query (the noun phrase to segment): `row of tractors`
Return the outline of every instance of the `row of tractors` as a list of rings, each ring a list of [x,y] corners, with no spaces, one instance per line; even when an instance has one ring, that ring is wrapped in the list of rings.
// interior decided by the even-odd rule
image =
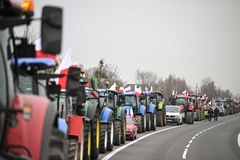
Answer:
[[[77,66],[69,66],[59,73],[53,72],[57,69],[56,54],[61,52],[62,18],[62,8],[50,6],[45,6],[42,11],[42,17],[38,18],[33,18],[33,2],[29,0],[24,0],[21,5],[14,3],[10,0],[1,0],[0,5],[0,89],[1,94],[0,101],[0,159],[33,159],[37,160],[40,159],[79,160],[98,159],[99,153],[105,153],[113,150],[114,145],[120,145],[125,143],[126,139],[126,135],[127,115],[135,117],[138,130],[139,133],[152,130],[156,130],[156,126],[162,126],[166,125],[166,115],[164,110],[164,106],[158,107],[163,97],[161,91],[140,93],[136,91],[122,92],[118,90],[106,88],[104,89],[98,88],[97,79],[92,77],[90,84],[84,80],[84,70]],[[31,43],[28,36],[16,37],[14,29],[19,26],[26,26],[26,33],[31,23],[36,20],[41,20],[41,46],[42,54],[40,59],[35,50],[35,45]]]
[[[48,6],[44,6],[41,18],[33,18],[33,5],[31,0],[24,0],[21,6],[9,0],[0,0],[0,90],[1,94],[0,99],[0,159],[23,160],[33,159],[37,160],[56,159],[63,160],[67,159],[72,160],[83,160],[98,159],[100,153],[105,153],[108,151],[112,151],[114,146],[124,144],[126,140],[127,130],[127,115],[135,119],[138,133],[154,130],[158,127],[166,126],[166,113],[163,100],[163,93],[160,91],[149,91],[141,92],[141,89],[135,84],[126,86],[125,88],[132,88],[127,91],[122,91],[115,88],[98,88],[97,79],[93,78],[89,81],[84,80],[84,70],[78,66],[70,66],[59,72],[55,72],[57,65],[55,57],[61,51],[62,19],[62,9],[58,7]],[[203,100],[197,95],[177,95],[170,100],[171,104],[179,105],[185,113],[185,119],[186,123],[191,124],[196,120],[200,120],[204,119],[204,106],[209,104],[207,99]],[[28,36],[22,37],[16,36],[14,29],[19,26],[26,26],[26,32],[31,24],[34,20],[41,20],[41,45],[42,55],[40,56],[36,53],[34,44],[30,42]],[[229,113],[235,113],[234,109]]]
[[[178,105],[183,110],[181,111],[185,113],[183,119],[187,124],[193,124],[195,120],[196,121],[201,121],[205,119],[205,111],[207,111],[211,108],[213,108],[213,109],[217,107],[220,111],[220,116],[222,116],[234,114],[240,112],[240,104],[238,100],[234,99],[225,98],[223,99],[217,99],[217,100],[209,98],[205,95],[201,95],[193,93],[191,94],[187,93],[171,96],[169,99],[169,103],[173,105]]]

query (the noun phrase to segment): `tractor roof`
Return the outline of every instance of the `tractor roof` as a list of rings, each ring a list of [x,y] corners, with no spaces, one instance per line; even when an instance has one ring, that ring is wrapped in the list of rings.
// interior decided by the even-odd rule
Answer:
[[[39,70],[42,70],[47,69],[51,67],[54,67],[56,64],[54,60],[49,58],[18,58],[17,63],[19,67],[23,67],[24,65],[34,67],[35,70],[37,66],[38,71]],[[13,66],[14,64],[14,59],[12,62]]]

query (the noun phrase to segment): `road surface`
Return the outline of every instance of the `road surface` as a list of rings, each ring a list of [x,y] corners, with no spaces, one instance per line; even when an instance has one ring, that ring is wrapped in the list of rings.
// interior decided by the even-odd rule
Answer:
[[[196,160],[239,160],[240,158],[240,142],[238,142],[240,138],[240,114],[236,114],[230,116],[222,117],[221,116],[217,122],[213,121],[212,122],[206,121],[197,122],[196,124],[192,125],[188,125],[176,126],[172,125],[165,127],[158,127],[157,131],[153,132],[147,132],[143,134],[138,134],[138,139],[134,141],[126,143],[126,144],[119,147],[114,146],[114,151],[110,152],[106,154],[100,155],[99,159],[106,160],[121,160],[125,159],[138,160],[179,160],[183,159]]]

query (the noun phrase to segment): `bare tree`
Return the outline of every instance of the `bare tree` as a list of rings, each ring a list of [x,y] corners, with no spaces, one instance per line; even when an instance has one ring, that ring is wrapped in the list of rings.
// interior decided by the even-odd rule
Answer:
[[[201,85],[200,90],[202,94],[207,94],[209,98],[217,98],[217,92],[216,88],[215,83],[211,78],[207,77],[208,78],[204,78],[202,81]]]
[[[114,83],[116,83],[117,86],[123,86],[124,84],[124,83],[121,79],[119,74],[118,67],[116,65],[106,64],[104,59],[101,59],[97,67],[94,67],[87,69],[86,74],[86,79],[89,81],[92,77],[96,77],[98,79],[98,83],[100,88],[104,88],[105,86],[105,82],[108,81],[110,85]]]

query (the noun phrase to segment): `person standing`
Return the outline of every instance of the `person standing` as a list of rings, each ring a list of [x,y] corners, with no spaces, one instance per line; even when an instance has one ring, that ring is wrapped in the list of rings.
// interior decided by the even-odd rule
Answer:
[[[210,107],[208,111],[209,116],[209,120],[210,122],[213,116],[213,109]]]
[[[218,120],[219,112],[220,112],[217,106],[214,110],[214,120],[217,121]]]
[[[205,120],[208,120],[209,119],[209,115],[208,110],[206,107],[204,111]]]

